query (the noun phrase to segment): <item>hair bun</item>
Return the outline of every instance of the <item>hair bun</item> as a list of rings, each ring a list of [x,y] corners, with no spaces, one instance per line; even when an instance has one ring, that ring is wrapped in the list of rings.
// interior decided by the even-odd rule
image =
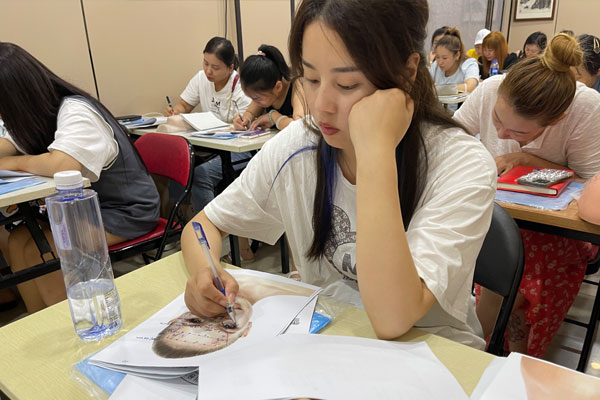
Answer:
[[[445,33],[445,34],[457,37],[460,39],[460,33],[458,29],[454,27],[452,28],[448,28]]]
[[[566,34],[558,34],[553,38],[543,54],[541,58],[543,64],[553,72],[568,72],[570,67],[579,66],[583,61],[583,54],[579,45],[576,39]]]

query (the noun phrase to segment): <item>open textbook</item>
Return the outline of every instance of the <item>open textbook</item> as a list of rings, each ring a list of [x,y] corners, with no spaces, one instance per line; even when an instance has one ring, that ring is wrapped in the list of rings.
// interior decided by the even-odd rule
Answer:
[[[241,287],[235,305],[237,327],[233,326],[228,316],[224,315],[212,318],[201,318],[191,314],[185,305],[182,294],[151,317],[90,359],[90,364],[145,377],[160,379],[179,377],[195,371],[205,355],[212,353],[224,354],[262,340],[271,338],[285,331],[319,292],[320,288],[278,276],[249,270],[230,270]]]
[[[570,399],[585,400],[600,399],[600,379],[549,362],[513,352],[505,359],[501,358],[495,359],[501,362],[493,362],[485,373],[471,396],[471,400],[502,400],[506,399],[523,400],[561,400]]]
[[[198,131],[208,131],[221,128],[227,127],[230,125],[223,121],[218,118],[211,112],[201,112],[195,113],[181,114],[182,118],[191,126]]]

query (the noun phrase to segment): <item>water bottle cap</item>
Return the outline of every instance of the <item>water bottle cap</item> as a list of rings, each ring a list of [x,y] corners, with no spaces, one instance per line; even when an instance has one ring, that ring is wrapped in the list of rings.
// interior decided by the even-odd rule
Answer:
[[[498,63],[498,59],[493,59],[494,64],[495,63]]]
[[[55,185],[57,190],[69,190],[78,189],[83,187],[83,179],[80,171],[62,171],[54,174],[54,179]]]

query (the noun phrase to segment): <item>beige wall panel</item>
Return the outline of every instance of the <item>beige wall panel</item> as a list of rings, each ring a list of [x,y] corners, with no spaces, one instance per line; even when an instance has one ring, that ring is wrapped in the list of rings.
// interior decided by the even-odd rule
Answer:
[[[275,46],[281,51],[285,58],[289,62],[289,58],[287,42],[291,24],[290,0],[241,0],[241,14],[243,38],[243,48],[245,57],[255,54],[261,44],[267,44]]]
[[[173,103],[177,102],[181,93],[190,79],[202,68],[202,50],[211,37],[224,35],[224,1],[218,0],[84,0],[91,45],[101,101],[116,115],[162,111],[166,108],[165,95],[169,95]]]
[[[95,89],[79,0],[0,0],[0,40],[16,43],[32,54],[59,76],[87,91],[95,96]]]
[[[502,26],[508,25],[508,18],[510,18],[510,29],[509,48],[513,51],[517,51],[521,49],[528,35],[536,31],[542,31],[550,38],[562,30],[566,29],[570,29],[574,31],[576,35],[587,33],[600,36],[600,27],[596,17],[600,12],[600,1],[596,0],[557,0],[557,7],[554,19],[550,21],[514,22],[514,14],[509,15],[508,11],[512,0],[505,0],[505,21]]]
[[[573,30],[576,35],[584,34],[585,33],[600,36],[600,24],[597,17],[600,12],[600,1],[596,0],[560,0],[558,10],[558,17],[556,27],[556,32],[567,29]]]

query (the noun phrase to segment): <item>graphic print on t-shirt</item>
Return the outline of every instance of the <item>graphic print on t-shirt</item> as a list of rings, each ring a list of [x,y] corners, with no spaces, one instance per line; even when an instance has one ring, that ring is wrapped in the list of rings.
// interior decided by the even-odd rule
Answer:
[[[332,225],[330,234],[325,243],[325,257],[342,276],[346,280],[357,283],[355,249],[356,251],[356,232],[351,230],[351,222],[349,217],[343,209],[334,205],[332,212]]]
[[[213,95],[211,102],[210,111],[216,114],[217,116],[220,115],[220,109],[221,101],[217,101]]]

